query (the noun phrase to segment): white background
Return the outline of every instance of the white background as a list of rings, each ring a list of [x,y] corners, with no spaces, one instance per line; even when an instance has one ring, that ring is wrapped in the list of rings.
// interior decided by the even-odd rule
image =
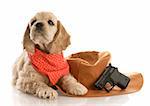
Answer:
[[[146,0],[102,0],[104,1],[96,0],[23,0],[1,0],[0,3],[0,105],[18,106],[33,105],[35,106],[39,104],[44,106],[47,105],[56,105],[67,106],[71,105],[80,106],[89,106],[104,105],[108,106],[117,105],[149,105],[150,83],[147,82],[150,80],[150,38],[149,40],[150,32],[150,1]],[[52,101],[44,100],[16,91],[18,90],[13,89],[10,83],[11,79],[12,66],[17,58],[22,52],[22,40],[25,29],[29,20],[35,13],[40,11],[50,11],[54,13],[63,24],[67,30],[71,35],[71,40],[72,44],[65,52],[65,56],[80,51],[90,50],[103,51],[107,51],[111,52],[112,56],[112,64],[119,67],[121,72],[132,72],[136,71],[142,73],[144,77],[144,85],[141,91],[133,94],[121,96],[108,97],[88,98],[75,98],[59,96],[58,100]]]

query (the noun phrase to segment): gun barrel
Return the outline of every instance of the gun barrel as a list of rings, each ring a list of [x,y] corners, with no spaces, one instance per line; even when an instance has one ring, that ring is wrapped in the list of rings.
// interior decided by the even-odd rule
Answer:
[[[99,89],[103,89],[105,86],[107,82],[111,82],[109,79],[109,78],[112,73],[114,69],[115,68],[110,67],[112,66],[110,65],[107,67],[106,68],[99,78],[95,84],[95,87]]]

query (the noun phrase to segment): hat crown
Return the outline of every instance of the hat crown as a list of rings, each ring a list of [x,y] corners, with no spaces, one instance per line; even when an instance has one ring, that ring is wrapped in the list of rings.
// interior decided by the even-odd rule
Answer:
[[[111,57],[110,53],[108,52],[102,52],[93,51],[89,51],[85,52],[81,52],[74,54],[70,55],[67,60],[70,67],[70,71],[73,76],[77,79],[77,81],[81,83],[89,89],[94,89],[94,84],[100,76],[109,62],[109,61]]]

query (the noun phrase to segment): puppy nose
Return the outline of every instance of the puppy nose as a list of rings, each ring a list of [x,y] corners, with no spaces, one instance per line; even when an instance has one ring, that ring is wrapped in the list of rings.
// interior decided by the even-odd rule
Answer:
[[[35,25],[38,29],[39,28],[43,27],[43,23],[40,22]]]

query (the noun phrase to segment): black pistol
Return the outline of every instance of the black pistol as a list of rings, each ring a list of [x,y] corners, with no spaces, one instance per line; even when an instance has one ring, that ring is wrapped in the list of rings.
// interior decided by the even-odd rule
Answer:
[[[104,88],[107,92],[110,92],[113,88],[115,85],[116,85],[122,89],[125,89],[128,85],[130,81],[130,78],[124,75],[117,70],[119,69],[110,65],[112,64],[109,64],[109,67],[108,65],[102,74],[101,74],[100,78],[96,81],[95,86],[96,88],[100,89],[100,90]],[[109,89],[105,86],[108,84],[110,85]]]

